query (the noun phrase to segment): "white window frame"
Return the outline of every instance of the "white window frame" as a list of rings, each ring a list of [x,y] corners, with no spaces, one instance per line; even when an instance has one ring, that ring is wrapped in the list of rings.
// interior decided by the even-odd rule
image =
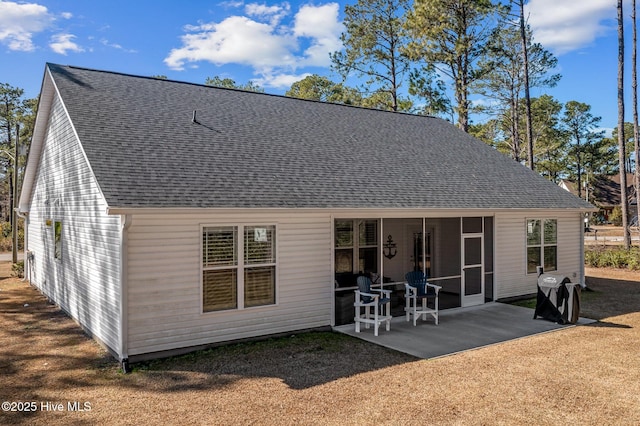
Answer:
[[[544,269],[544,272],[553,272],[558,270],[558,218],[548,217],[545,218],[527,218],[525,221],[525,270],[528,275],[537,273],[537,271],[529,271],[529,248],[535,247],[539,248],[540,258],[540,263],[536,266],[545,266],[545,247],[555,247],[556,251],[555,269],[550,270]],[[528,227],[530,221],[536,221],[540,221],[540,244],[529,244],[528,239],[528,233],[529,235]],[[555,221],[555,243],[545,243],[545,221]]]
[[[200,273],[200,313],[203,315],[210,315],[248,310],[262,309],[277,306],[279,298],[279,269],[278,265],[279,253],[279,238],[278,225],[274,223],[247,222],[245,223],[201,224],[199,236],[200,254],[200,265],[199,269]],[[204,271],[211,270],[226,270],[229,269],[236,269],[236,307],[211,311],[205,311],[203,298],[204,290]],[[202,240],[204,231],[209,228],[226,228],[236,228],[236,234],[237,242],[235,247],[236,265],[230,265],[205,267],[204,262],[204,245]],[[275,291],[274,303],[256,306],[245,307],[245,270],[258,267],[274,267],[274,293]],[[244,251],[245,243],[244,238],[245,228],[272,227],[275,241],[274,253],[275,261],[273,262],[254,264],[246,264]]]

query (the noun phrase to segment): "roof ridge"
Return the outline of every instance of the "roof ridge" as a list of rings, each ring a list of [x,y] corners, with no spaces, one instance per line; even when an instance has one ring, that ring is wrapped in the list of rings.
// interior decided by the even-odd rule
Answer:
[[[309,99],[264,92],[258,92],[249,90],[210,85],[166,78],[160,78],[152,76],[147,76],[117,71],[105,70],[74,65],[63,65],[55,63],[47,62],[46,66],[67,67],[73,69],[107,74],[118,75],[128,77],[168,82],[178,84],[184,84],[197,87],[210,88],[228,91],[261,95],[294,100],[299,101],[339,106],[383,113],[388,113],[443,120],[442,118],[430,115],[416,114],[404,111],[395,111],[385,110],[356,105]]]

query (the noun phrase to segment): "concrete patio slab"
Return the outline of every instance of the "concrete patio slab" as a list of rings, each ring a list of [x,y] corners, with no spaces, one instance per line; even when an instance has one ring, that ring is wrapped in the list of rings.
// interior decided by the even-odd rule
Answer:
[[[336,331],[424,359],[445,356],[490,345],[574,326],[574,324],[562,325],[541,319],[533,319],[533,309],[502,303],[489,303],[473,307],[451,309],[440,311],[439,325],[435,325],[432,316],[425,321],[419,320],[414,328],[412,321],[407,322],[404,316],[393,318],[390,331],[386,331],[383,325],[379,328],[379,337],[374,336],[373,327],[366,329],[362,324],[360,333],[356,333],[354,324],[333,327]],[[583,325],[595,322],[595,320],[580,318],[577,325]]]

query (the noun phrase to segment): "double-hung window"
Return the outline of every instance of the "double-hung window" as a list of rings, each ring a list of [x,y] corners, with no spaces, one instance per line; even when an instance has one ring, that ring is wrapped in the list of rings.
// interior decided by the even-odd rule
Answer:
[[[526,232],[527,244],[527,273],[537,273],[537,266],[543,266],[545,271],[557,271],[557,219],[529,219],[527,222]]]
[[[202,227],[202,308],[204,312],[238,309],[275,304],[276,298],[276,225],[238,225]]]

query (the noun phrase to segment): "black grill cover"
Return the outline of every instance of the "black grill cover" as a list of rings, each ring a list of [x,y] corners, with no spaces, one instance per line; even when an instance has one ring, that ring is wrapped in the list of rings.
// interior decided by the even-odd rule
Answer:
[[[538,285],[536,306],[534,314],[534,319],[538,317],[555,322],[559,324],[576,323],[579,317],[579,285],[571,283],[569,278],[565,276],[549,274],[541,274],[538,278]]]

